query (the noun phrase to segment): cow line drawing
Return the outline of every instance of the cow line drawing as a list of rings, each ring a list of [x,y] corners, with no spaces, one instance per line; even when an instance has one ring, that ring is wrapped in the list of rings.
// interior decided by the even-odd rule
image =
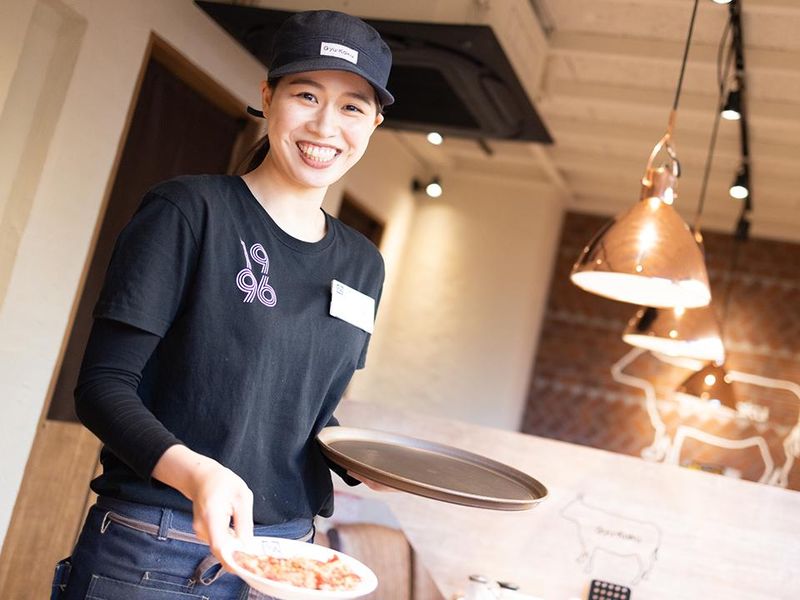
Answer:
[[[692,439],[724,449],[740,449],[754,447],[759,449],[765,468],[758,482],[788,488],[789,474],[795,462],[800,456],[800,409],[797,422],[783,441],[784,465],[776,466],[769,447],[763,436],[754,436],[743,439],[726,439],[683,424],[679,426],[673,437],[668,432],[659,410],[655,388],[649,380],[625,373],[625,368],[648,351],[635,346],[610,367],[612,378],[621,384],[640,389],[645,397],[645,407],[654,431],[653,442],[641,451],[642,458],[649,461],[679,464],[682,445],[685,439]],[[800,385],[792,381],[778,379],[727,369],[726,379],[791,393],[800,401]],[[748,402],[738,402],[735,413],[740,418],[747,418],[756,423],[764,423],[770,414],[765,406]],[[705,363],[690,358],[670,356],[653,351],[653,356],[663,363],[697,372]]]
[[[583,571],[589,574],[592,570],[594,560],[599,550],[622,558],[635,558],[638,564],[638,572],[629,585],[633,586],[649,575],[655,565],[661,540],[661,529],[654,523],[630,518],[587,504],[584,499],[582,492],[565,505],[560,512],[563,518],[575,524],[582,549],[581,553],[577,558],[577,562],[584,564]]]

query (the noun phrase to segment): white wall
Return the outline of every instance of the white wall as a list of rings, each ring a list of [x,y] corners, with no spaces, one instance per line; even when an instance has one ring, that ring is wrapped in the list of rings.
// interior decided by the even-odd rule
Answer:
[[[86,21],[62,6],[51,2],[38,2],[31,16],[21,52],[0,112],[0,241],[0,306],[3,302],[8,286],[16,253],[32,209],[32,202],[66,95],[86,28]]]
[[[351,387],[351,396],[359,400],[385,404],[507,429],[517,429],[521,418],[559,236],[562,214],[561,200],[553,188],[529,183],[497,180],[454,171],[443,178],[445,193],[438,199],[419,197],[405,253],[395,284],[390,305],[382,308],[366,371]]]

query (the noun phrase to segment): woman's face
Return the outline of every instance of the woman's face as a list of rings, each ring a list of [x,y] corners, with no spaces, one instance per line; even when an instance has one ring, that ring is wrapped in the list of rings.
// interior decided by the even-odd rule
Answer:
[[[349,72],[328,70],[307,72],[284,76],[273,90],[263,82],[262,87],[263,109],[268,118],[268,131],[270,150],[266,160],[271,161],[274,167],[293,184],[303,188],[315,188],[326,187],[336,182],[360,159],[367,147],[370,136],[383,119],[377,108],[374,89],[364,78]]]

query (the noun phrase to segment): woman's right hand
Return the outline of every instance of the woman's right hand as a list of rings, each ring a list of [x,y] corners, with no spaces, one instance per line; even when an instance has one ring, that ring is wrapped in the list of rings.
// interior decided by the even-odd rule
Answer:
[[[209,544],[212,553],[227,567],[221,556],[222,547],[230,541],[232,533],[239,537],[245,538],[253,536],[253,494],[244,481],[232,471],[211,458],[197,453],[182,445],[176,445],[169,448],[162,456],[153,471],[153,477],[177,489],[193,502],[193,526],[198,537]],[[234,526],[233,533],[230,527],[231,519]]]

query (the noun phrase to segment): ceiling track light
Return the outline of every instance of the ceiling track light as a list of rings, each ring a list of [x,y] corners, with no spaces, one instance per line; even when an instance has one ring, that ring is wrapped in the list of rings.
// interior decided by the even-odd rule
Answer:
[[[415,192],[425,191],[428,196],[432,198],[437,198],[441,196],[443,192],[440,177],[436,176],[424,183],[415,178],[412,182],[412,190]]]
[[[640,202],[601,229],[585,248],[573,267],[570,277],[573,282],[584,290],[612,299],[647,306],[674,308],[680,306],[687,308],[709,305],[711,295],[703,253],[692,232],[672,205],[677,195],[676,189],[680,166],[671,141],[699,0],[695,0],[690,22],[675,96],[666,132],[652,150],[643,175]],[[666,162],[656,166],[656,159],[662,150],[667,154]]]
[[[741,200],[747,198],[749,195],[750,181],[748,165],[743,164],[739,169],[729,190],[729,194],[732,198]]]
[[[427,134],[426,138],[429,143],[437,146],[442,144],[444,140],[443,136],[439,133],[435,131],[432,131]]]
[[[737,88],[729,92],[727,100],[722,110],[721,114],[722,118],[730,121],[741,120],[741,92]]]
[[[744,38],[741,15],[740,2],[732,2],[729,7],[729,15],[732,34],[732,50],[735,60],[735,75],[739,117],[741,163],[729,192],[730,196],[740,200],[744,199],[743,213],[752,211],[752,189],[750,173],[749,132],[747,117],[747,92],[745,71]]]

